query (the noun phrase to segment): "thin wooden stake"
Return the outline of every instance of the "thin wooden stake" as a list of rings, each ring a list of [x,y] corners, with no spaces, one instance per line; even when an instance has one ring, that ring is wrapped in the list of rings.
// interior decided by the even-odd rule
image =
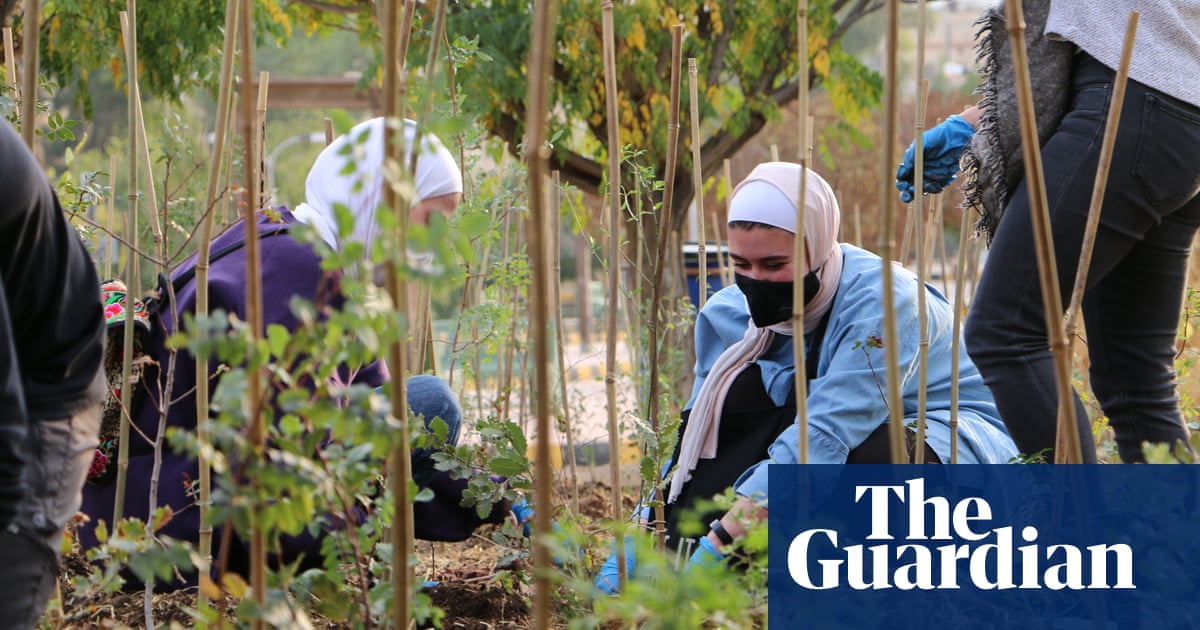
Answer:
[[[1054,356],[1056,384],[1058,395],[1058,433],[1065,448],[1055,448],[1055,463],[1082,463],[1082,454],[1070,375],[1070,361],[1062,317],[1063,310],[1054,251],[1045,185],[1029,73],[1029,66],[1024,36],[1025,26],[1020,0],[1006,0],[1006,20],[1016,79],[1016,93],[1021,129],[1021,142],[1040,281],[1049,345]]]
[[[23,63],[21,80],[22,86],[20,99],[21,123],[21,131],[23,139],[35,157],[40,155],[40,151],[35,150],[36,108],[37,97],[40,36],[40,0],[25,0],[23,7],[23,42],[22,47]]]
[[[239,19],[238,0],[226,0],[223,49],[217,103],[217,113],[210,156],[204,210],[201,220],[197,260],[195,267],[196,289],[195,317],[206,317],[209,312],[209,293],[208,278],[215,205],[221,180],[225,142],[229,132],[233,77]],[[208,361],[197,355],[195,362],[197,439],[200,446],[198,457],[199,493],[198,509],[200,517],[199,545],[200,565],[198,569],[201,582],[208,579],[212,555],[212,527],[207,517],[211,504],[211,469],[205,451],[210,441]],[[197,597],[201,608],[208,602],[207,589],[199,589]]]
[[[682,53],[682,24],[674,24],[671,28],[672,43],[670,72],[669,105],[663,199],[658,221],[657,248],[648,325],[649,382],[648,415],[653,435],[659,436],[660,391],[659,365],[662,286],[668,243],[669,227],[674,194],[674,186],[678,152],[681,71]],[[665,544],[665,521],[662,506],[654,506],[652,520],[654,524],[657,545],[661,549]],[[655,450],[655,454],[662,459],[664,454]],[[610,452],[616,453],[610,445]]]
[[[529,149],[528,183],[530,212],[529,246],[532,256],[534,298],[531,305],[531,329],[537,335],[534,346],[536,364],[534,380],[537,398],[537,435],[535,479],[535,500],[540,509],[535,512],[535,562],[534,627],[540,630],[549,628],[551,595],[551,554],[547,544],[551,530],[550,490],[552,483],[548,354],[548,304],[550,288],[546,278],[546,244],[544,219],[546,195],[544,188],[550,155],[547,139],[548,95],[555,27],[556,4],[551,0],[539,0],[534,7],[535,12],[528,64],[530,80],[528,84],[526,131]],[[615,126],[615,120],[610,122],[610,129]]]
[[[158,273],[162,273],[165,269],[166,253],[166,245],[162,228],[158,218],[159,208],[153,173],[153,167],[149,151],[141,100],[138,66],[133,65],[127,78],[129,98],[135,110],[135,129],[139,135],[138,148],[141,152],[140,161],[145,165],[146,173],[149,221],[155,245],[154,249]],[[135,0],[129,0],[129,9],[119,13],[123,38],[133,46],[135,63],[137,59],[136,54],[137,28],[131,16],[135,19]]]
[[[388,362],[392,373],[391,386],[391,414],[399,422],[395,442],[389,454],[389,486],[392,490],[394,515],[392,532],[393,627],[408,628],[411,619],[415,576],[409,560],[414,545],[413,507],[408,487],[411,476],[411,455],[408,439],[410,434],[406,382],[409,365],[405,346],[409,324],[404,317],[396,317],[401,333],[388,346]],[[393,141],[395,133],[399,132],[404,142],[403,132],[406,86],[406,60],[415,9],[415,0],[405,0],[402,12],[398,0],[387,0],[383,10],[384,53],[385,57],[383,79],[384,113],[388,120],[384,127],[385,163],[403,164],[403,148]],[[389,233],[389,252],[404,253],[408,226],[408,200],[397,194],[393,186],[383,185],[383,206],[394,214],[395,226]],[[387,264],[386,283],[394,314],[400,315],[408,313],[408,285],[395,258],[390,258]],[[392,124],[401,125],[395,130]]]
[[[698,222],[699,237],[697,250],[698,268],[697,272],[698,282],[698,308],[702,310],[707,300],[708,280],[705,220],[702,164],[701,157],[700,122],[699,120],[697,62],[696,58],[688,58],[688,67],[690,108],[692,167],[695,209]]]
[[[550,249],[553,270],[551,276],[556,324],[555,328],[556,336],[557,363],[559,372],[562,422],[566,443],[569,487],[573,514],[580,514],[577,459],[575,451],[574,432],[571,419],[567,380],[567,368],[565,356],[565,326],[561,292],[561,259],[562,255],[561,240],[561,179],[559,170],[553,170],[552,175],[552,188],[550,192],[550,211],[552,243]]]
[[[797,148],[799,155],[800,172],[795,235],[793,239],[793,272],[798,275],[807,273],[805,262],[810,260],[806,245],[806,233],[809,127],[809,72],[807,24],[808,0],[799,0],[797,7],[797,31],[799,75],[798,80],[799,131]],[[807,410],[808,385],[804,316],[805,312],[804,283],[800,277],[793,284],[792,328],[793,332],[794,385],[796,405],[798,464],[809,463],[809,430]]]
[[[616,369],[618,324],[619,320],[618,306],[620,293],[619,272],[621,263],[620,246],[620,189],[621,183],[619,121],[617,90],[612,0],[601,0],[605,91],[608,126],[608,193],[609,213],[607,262],[608,266],[606,363],[605,376],[608,421],[610,485],[612,489],[611,515],[614,522],[622,519],[621,489],[619,465],[619,441],[616,385]],[[628,577],[624,536],[619,531],[615,537],[619,587],[623,590]]]
[[[1119,66],[1114,80],[1104,135],[1102,141],[1088,215],[1072,294],[1066,317],[1065,333],[1068,357],[1073,355],[1073,345],[1077,330],[1082,297],[1086,289],[1087,278],[1109,172],[1126,89],[1129,67],[1140,14],[1136,10],[1129,15]]]
[[[5,57],[6,77],[5,85],[12,89],[14,99],[19,103],[20,99],[19,93],[20,87],[18,80],[17,67],[13,39],[13,32],[11,27],[5,26],[0,32],[2,32]]]
[[[957,266],[955,276],[953,331],[951,350],[951,383],[950,402],[951,406],[949,423],[950,431],[950,464],[956,464],[958,459],[958,437],[960,389],[959,367],[962,338],[962,320],[965,309],[966,282],[968,273],[968,258],[970,247],[969,235],[970,231],[971,213],[969,209],[963,207],[962,212]]]
[[[884,121],[881,148],[881,206],[883,210],[881,259],[882,269],[884,320],[883,338],[887,379],[887,404],[889,412],[889,439],[892,463],[903,463],[907,461],[904,419],[900,386],[898,350],[900,345],[897,329],[892,261],[894,239],[895,191],[888,183],[893,174],[895,162],[897,87],[898,0],[889,0],[887,4],[886,31]]]
[[[116,188],[115,183],[116,155],[112,154],[110,158],[109,180],[110,184],[110,191],[107,198],[106,209],[106,222],[107,242],[104,257],[104,280],[111,279],[115,256],[119,253],[119,248],[114,248],[114,227]]]

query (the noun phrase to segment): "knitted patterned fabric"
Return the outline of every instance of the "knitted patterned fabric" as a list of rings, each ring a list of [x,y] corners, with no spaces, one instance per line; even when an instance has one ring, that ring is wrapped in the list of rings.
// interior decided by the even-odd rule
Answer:
[[[965,197],[964,208],[972,208],[980,214],[975,233],[985,235],[990,243],[1012,193],[1024,175],[1024,169],[1013,60],[1003,6],[1001,2],[986,11],[975,23],[978,73],[981,115],[977,131],[961,157],[962,187]],[[1022,5],[1026,28],[1024,32],[1040,148],[1054,132],[1069,106],[1071,65],[1075,47],[1067,42],[1049,40],[1043,35],[1050,8],[1050,0],[1023,0]]]

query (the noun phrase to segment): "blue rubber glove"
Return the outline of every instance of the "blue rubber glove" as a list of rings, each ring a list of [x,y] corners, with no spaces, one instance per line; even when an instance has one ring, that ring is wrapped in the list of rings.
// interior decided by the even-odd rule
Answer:
[[[513,501],[510,511],[522,527],[522,532],[525,537],[529,537],[531,532],[530,524],[534,514],[533,510],[528,504],[524,498],[519,498]]]
[[[618,557],[616,551],[616,543],[614,540],[612,553],[602,566],[594,582],[596,588],[609,595],[617,595],[619,591]],[[625,537],[625,551],[627,578],[634,579],[636,560],[635,551],[636,540],[632,537]]]
[[[722,565],[725,561],[725,557],[708,538],[706,535],[699,539],[699,543],[696,550],[693,552],[684,569],[686,571],[696,567],[711,568]]]
[[[959,169],[959,158],[975,131],[974,127],[959,115],[952,115],[941,123],[923,134],[923,190],[927,193],[938,193],[955,180]],[[900,192],[900,199],[906,203],[911,202],[914,197],[915,141],[907,148],[896,174],[896,187]]]

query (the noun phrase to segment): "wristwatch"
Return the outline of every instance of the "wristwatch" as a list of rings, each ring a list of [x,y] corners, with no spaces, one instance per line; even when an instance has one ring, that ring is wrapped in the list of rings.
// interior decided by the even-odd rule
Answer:
[[[728,532],[723,525],[719,518],[712,521],[710,525],[710,529],[720,541],[724,545],[732,545],[733,541],[733,537]]]

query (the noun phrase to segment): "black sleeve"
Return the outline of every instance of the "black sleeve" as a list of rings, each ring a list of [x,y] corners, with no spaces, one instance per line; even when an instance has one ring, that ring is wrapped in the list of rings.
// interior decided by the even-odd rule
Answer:
[[[22,445],[26,432],[27,420],[20,378],[17,370],[16,357],[3,287],[3,278],[0,276],[0,527],[7,525],[15,518],[19,503],[22,498],[21,474],[23,466]]]
[[[101,400],[103,385],[95,378],[102,365],[104,323],[98,277],[85,245],[68,222],[47,177],[12,126],[0,121],[0,268],[9,317],[10,341],[15,349],[27,416],[32,420],[67,417]]]

